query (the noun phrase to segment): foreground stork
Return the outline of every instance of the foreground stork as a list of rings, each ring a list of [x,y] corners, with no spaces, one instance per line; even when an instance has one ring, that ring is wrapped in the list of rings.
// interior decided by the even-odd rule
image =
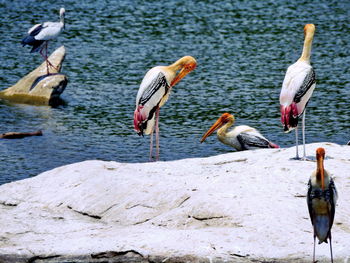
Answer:
[[[212,126],[203,136],[200,142],[202,143],[204,140],[216,130],[218,129],[217,134],[218,139],[223,143],[230,146],[234,147],[238,151],[255,149],[260,148],[279,148],[279,146],[273,143],[268,140],[255,129],[251,127],[244,125],[235,127],[234,129],[228,132],[228,128],[234,124],[235,119],[233,115],[228,113],[224,113]]]
[[[315,263],[315,240],[317,236],[319,244],[323,242],[328,243],[326,239],[329,239],[331,259],[331,262],[333,262],[332,246],[331,239],[331,230],[333,223],[334,219],[335,209],[337,198],[337,193],[335,185],[333,180],[330,176],[328,172],[324,168],[325,149],[319,147],[316,151],[317,168],[312,174],[308,183],[307,203],[310,217],[313,226],[314,234],[313,261]]]
[[[59,13],[60,15],[60,22],[45,22],[41,24],[37,24],[30,28],[27,36],[23,38],[22,42],[21,42],[23,46],[28,45],[32,46],[30,53],[36,52],[38,51],[44,58],[46,62],[47,69],[47,73],[49,76],[49,67],[55,67],[48,61],[48,41],[51,40],[56,39],[61,32],[62,32],[65,27],[64,20],[65,9],[61,8]],[[45,50],[45,53],[42,52]]]
[[[287,71],[282,85],[282,89],[280,95],[280,101],[281,121],[284,127],[284,131],[288,132],[295,128],[296,140],[296,159],[299,159],[298,148],[298,118],[302,115],[302,125],[303,147],[303,159],[306,160],[305,141],[305,116],[306,106],[314,90],[316,85],[315,72],[310,63],[311,48],[315,30],[315,26],[312,24],[306,24],[304,28],[305,39],[302,54],[298,61],[290,66]]]
[[[142,81],[136,98],[136,108],[134,114],[134,130],[140,135],[146,134],[147,135],[151,134],[150,153],[150,159],[152,159],[153,141],[153,132],[155,127],[156,135],[156,160],[159,160],[159,109],[164,105],[168,98],[172,87],[175,85],[190,72],[195,69],[197,64],[195,59],[190,56],[185,56],[168,66],[158,66],[154,67],[147,72]]]

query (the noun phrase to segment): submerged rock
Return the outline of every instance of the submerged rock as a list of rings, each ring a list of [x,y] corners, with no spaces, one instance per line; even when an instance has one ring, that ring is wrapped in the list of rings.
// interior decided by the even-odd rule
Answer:
[[[0,92],[0,98],[14,102],[38,105],[55,105],[59,101],[59,97],[64,90],[68,82],[66,75],[60,73],[65,56],[66,51],[64,46],[57,49],[49,56],[49,60],[55,68],[51,67],[49,69],[51,74],[47,75],[46,61],[44,61],[41,65],[18,81],[15,85]]]
[[[316,166],[316,162],[290,160],[295,154],[295,146],[287,149],[266,149],[231,153],[207,158],[197,158],[166,162],[146,163],[124,163],[97,161],[87,161],[56,168],[29,179],[21,180],[0,186],[0,262],[178,262],[247,262],[312,262],[313,234],[306,203],[307,181]],[[350,186],[349,181],[350,147],[327,143],[307,144],[308,153],[314,153],[317,147],[324,147],[326,151],[325,168],[333,175],[340,196],[332,230],[332,239],[335,262],[345,262],[350,256],[349,244],[350,222]],[[329,244],[316,245],[317,261],[329,262]]]

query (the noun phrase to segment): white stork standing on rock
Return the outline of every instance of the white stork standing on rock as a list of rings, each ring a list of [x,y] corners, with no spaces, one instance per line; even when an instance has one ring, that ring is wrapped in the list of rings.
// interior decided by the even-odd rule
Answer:
[[[307,202],[310,218],[313,226],[314,234],[313,261],[315,263],[315,241],[317,236],[319,244],[324,242],[328,244],[327,239],[329,239],[330,245],[331,262],[333,263],[333,258],[331,238],[331,229],[333,224],[335,212],[335,208],[337,200],[337,191],[333,180],[328,171],[324,169],[324,164],[325,152],[324,148],[318,148],[316,151],[317,168],[312,174],[308,183]]]
[[[146,134],[147,135],[151,134],[150,153],[150,159],[152,159],[153,141],[153,131],[156,130],[156,160],[159,160],[159,109],[164,105],[168,98],[172,87],[177,84],[180,80],[193,70],[194,70],[197,64],[195,59],[190,56],[185,56],[168,66],[158,66],[154,67],[147,72],[142,81],[136,97],[136,108],[134,114],[134,130],[140,135]]]
[[[46,62],[47,68],[47,73],[49,76],[49,66],[54,67],[48,59],[48,41],[51,40],[56,39],[61,32],[62,32],[65,27],[64,21],[65,9],[61,8],[59,13],[60,15],[60,22],[45,22],[41,24],[37,24],[30,28],[27,36],[23,38],[22,42],[21,42],[23,46],[28,45],[32,46],[30,53],[36,52],[38,51],[44,58]],[[43,52],[45,48],[45,54]]]
[[[303,153],[303,159],[306,160],[305,141],[305,116],[306,106],[315,88],[316,84],[315,72],[310,64],[311,48],[315,30],[315,26],[312,24],[305,24],[304,31],[305,39],[302,54],[298,61],[290,66],[287,71],[282,85],[282,89],[280,95],[280,101],[281,121],[284,127],[284,131],[288,132],[295,128],[296,140],[296,159],[299,159],[298,148],[298,118],[302,116]]]
[[[255,149],[260,148],[279,148],[279,146],[271,142],[267,139],[258,131],[254,128],[244,125],[233,127],[235,128],[230,131],[227,130],[234,124],[235,119],[233,115],[228,113],[224,113],[211,127],[203,136],[200,142],[202,143],[204,140],[216,130],[218,129],[217,134],[218,139],[223,143],[230,146],[234,147],[238,151]]]

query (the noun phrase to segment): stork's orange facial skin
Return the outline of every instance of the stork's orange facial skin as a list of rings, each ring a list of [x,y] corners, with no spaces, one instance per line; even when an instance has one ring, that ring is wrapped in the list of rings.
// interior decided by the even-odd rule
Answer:
[[[203,136],[200,142],[202,143],[202,142],[216,130],[220,128],[225,124],[231,120],[235,120],[234,119],[233,115],[228,113],[224,113],[211,127]]]
[[[185,64],[184,65],[179,73],[174,79],[171,84],[171,86],[174,86],[183,78],[189,73],[195,69],[197,64],[196,65],[196,61],[191,61]]]

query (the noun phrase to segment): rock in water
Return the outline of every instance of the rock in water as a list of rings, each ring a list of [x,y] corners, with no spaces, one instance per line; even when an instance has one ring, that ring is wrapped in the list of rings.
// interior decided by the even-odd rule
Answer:
[[[45,61],[38,67],[18,81],[15,85],[0,92],[0,98],[19,103],[33,104],[38,105],[55,105],[59,101],[59,97],[66,87],[68,80],[66,75],[60,73],[61,68],[64,60],[66,51],[64,46],[62,46],[55,50],[48,58],[51,64],[56,68],[50,67],[50,74],[47,75],[46,65]]]

